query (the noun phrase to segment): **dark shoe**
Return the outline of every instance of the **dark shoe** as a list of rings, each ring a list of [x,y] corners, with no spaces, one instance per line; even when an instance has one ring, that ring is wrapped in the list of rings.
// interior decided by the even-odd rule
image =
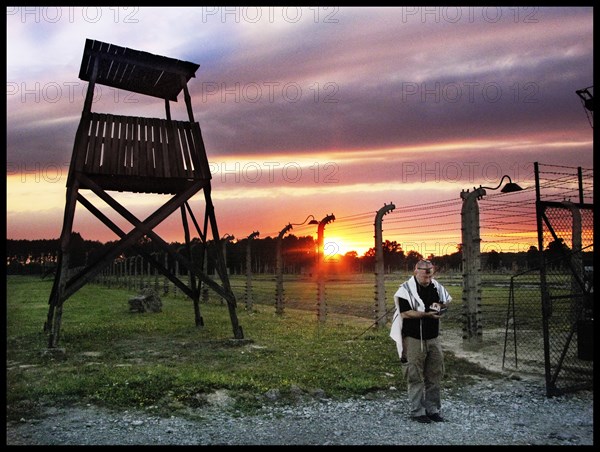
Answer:
[[[428,414],[427,416],[431,421],[438,422],[444,422],[444,420],[439,413],[436,413],[432,414]]]
[[[420,416],[413,416],[412,419],[417,422],[422,423],[431,423],[431,422],[430,418],[426,415],[422,415]]]

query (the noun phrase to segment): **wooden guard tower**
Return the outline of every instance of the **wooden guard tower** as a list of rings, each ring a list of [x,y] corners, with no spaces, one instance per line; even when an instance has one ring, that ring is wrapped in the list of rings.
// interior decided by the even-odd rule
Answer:
[[[44,329],[49,336],[48,347],[55,348],[59,340],[63,302],[98,274],[126,249],[134,248],[156,269],[193,300],[196,325],[203,325],[199,307],[200,289],[197,281],[205,284],[226,300],[235,338],[243,339],[242,327],[238,325],[235,297],[231,289],[223,256],[211,194],[211,175],[199,124],[194,118],[187,84],[200,65],[87,39],[78,78],[89,82],[80,122],[76,134],[66,187],[66,201],[56,274],[49,300],[49,310]],[[77,203],[87,209],[120,238],[97,259],[75,273],[69,271],[70,242]],[[161,119],[96,113],[91,111],[95,84],[103,85],[164,99],[167,118]],[[188,214],[192,220],[202,241],[207,245],[207,231],[210,226],[217,256],[215,267],[220,279],[220,284],[202,272],[202,266],[191,259]],[[137,218],[110,195],[110,191],[173,195],[143,221]],[[188,258],[173,248],[152,230],[178,209],[181,214]],[[136,246],[144,235],[191,272],[188,286],[153,256]],[[86,190],[91,191],[134,226],[126,233],[81,194]],[[182,89],[190,121],[171,120],[169,101],[176,101]],[[196,219],[187,201],[202,189],[204,195],[205,211],[202,229]]]

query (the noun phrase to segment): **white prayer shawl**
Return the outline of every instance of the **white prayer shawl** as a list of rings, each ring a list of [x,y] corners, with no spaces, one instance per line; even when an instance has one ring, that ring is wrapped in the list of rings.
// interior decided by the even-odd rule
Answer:
[[[407,299],[413,309],[421,312],[425,312],[425,306],[418,294],[417,290],[416,279],[413,277],[402,284],[394,295],[395,311],[392,321],[390,336],[396,343],[399,357],[402,357],[403,348],[402,339],[402,327],[403,321],[399,307],[399,298]],[[432,278],[431,282],[438,292],[440,299],[440,303],[446,304],[451,302],[452,298],[444,287],[434,279]]]

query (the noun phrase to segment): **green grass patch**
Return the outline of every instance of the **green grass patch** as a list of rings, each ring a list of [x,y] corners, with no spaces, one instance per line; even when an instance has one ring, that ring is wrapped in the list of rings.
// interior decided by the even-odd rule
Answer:
[[[237,410],[253,410],[265,403],[263,395],[271,389],[279,389],[284,401],[292,401],[291,393],[298,388],[307,394],[322,393],[331,398],[355,397],[396,387],[399,391],[390,391],[390,396],[405,398],[405,386],[394,343],[389,337],[389,327],[382,329],[369,328],[373,320],[341,314],[331,314],[324,323],[319,323],[313,311],[287,308],[282,316],[276,315],[273,304],[257,304],[252,312],[247,312],[239,300],[237,315],[245,337],[242,341],[234,340],[228,309],[214,295],[211,302],[200,304],[205,326],[196,328],[192,301],[182,296],[163,296],[163,311],[158,313],[129,313],[128,299],[135,291],[88,284],[64,303],[59,350],[49,350],[43,327],[48,311],[48,298],[53,281],[23,276],[8,276],[7,281],[7,416],[12,420],[30,416],[44,405],[93,404],[113,409],[151,409],[165,415],[178,411],[183,413],[206,404],[206,396],[222,388],[235,395]],[[475,365],[459,360],[449,352],[446,356],[447,381],[451,384],[465,384],[468,375],[491,374]]]

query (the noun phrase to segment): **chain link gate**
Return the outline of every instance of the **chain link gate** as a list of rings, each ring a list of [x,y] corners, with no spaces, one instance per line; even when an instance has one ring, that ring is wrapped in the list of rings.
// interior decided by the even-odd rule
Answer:
[[[516,367],[538,369],[543,364],[546,382],[546,392],[549,397],[560,394],[593,387],[593,170],[549,165],[541,165],[535,162],[536,191],[536,212],[538,232],[538,268],[512,276],[507,317],[503,366],[507,365],[507,356],[514,351],[514,362]]]

